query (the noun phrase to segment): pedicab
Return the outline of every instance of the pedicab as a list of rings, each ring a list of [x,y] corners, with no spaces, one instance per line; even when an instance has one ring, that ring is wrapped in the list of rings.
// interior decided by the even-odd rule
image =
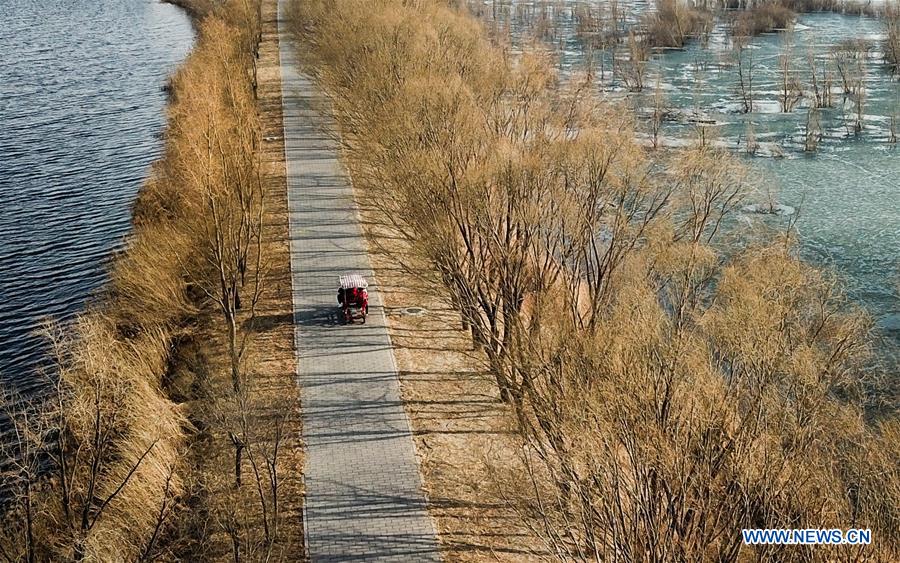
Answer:
[[[358,274],[348,274],[339,277],[339,286],[337,298],[342,309],[343,319],[344,323],[353,323],[355,318],[359,318],[364,325],[368,311],[368,294],[367,290],[368,284],[364,277]]]

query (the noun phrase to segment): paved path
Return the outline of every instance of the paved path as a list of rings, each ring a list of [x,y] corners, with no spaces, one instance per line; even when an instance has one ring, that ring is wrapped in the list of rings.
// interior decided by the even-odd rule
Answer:
[[[427,512],[409,422],[400,398],[398,377],[379,292],[370,285],[370,315],[367,323],[342,326],[335,320],[338,275],[347,272],[361,272],[372,283],[373,277],[347,173],[338,159],[337,145],[322,130],[334,126],[331,117],[317,112],[323,98],[309,78],[299,73],[295,55],[281,16],[279,25],[288,197],[289,201],[295,332],[305,441],[307,446],[305,522],[308,552],[313,563],[332,561],[440,561],[433,524]]]

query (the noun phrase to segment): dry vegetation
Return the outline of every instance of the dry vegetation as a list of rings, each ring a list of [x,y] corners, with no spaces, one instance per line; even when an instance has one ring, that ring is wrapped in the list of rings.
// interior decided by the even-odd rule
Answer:
[[[772,1],[755,5],[748,9],[736,12],[732,20],[732,35],[743,37],[753,36],[778,30],[786,29],[792,24],[796,14],[793,10],[776,1]]]
[[[196,24],[207,15],[213,12],[218,4],[221,3],[217,0],[162,0],[166,3],[174,5],[179,7],[186,11],[191,17]]]
[[[884,53],[885,61],[891,68],[894,73],[900,73],[900,3],[887,4],[885,15],[885,37],[883,49]]]
[[[277,146],[262,148],[263,131],[280,130],[280,111],[258,106],[280,100],[272,2],[233,0],[221,3],[192,3],[199,35],[193,52],[173,78],[164,156],[155,166],[134,207],[134,228],[125,250],[113,259],[105,292],[72,323],[46,325],[55,365],[47,373],[49,397],[10,412],[16,439],[7,448],[14,469],[3,480],[12,494],[0,531],[0,559],[11,561],[289,560],[302,558],[302,530],[299,515],[298,422],[291,333],[283,169]],[[261,73],[260,61],[277,69]]]
[[[791,236],[775,235],[730,254],[721,253],[724,226],[749,189],[745,171],[733,158],[706,148],[688,149],[667,162],[653,163],[635,141],[629,112],[595,98],[584,81],[561,82],[544,56],[528,52],[514,58],[488,42],[473,19],[438,1],[323,0],[295,3],[295,25],[319,80],[332,96],[355,186],[369,211],[376,243],[396,236],[394,265],[452,306],[429,326],[457,325],[475,349],[466,355],[461,331],[446,330],[436,342],[454,342],[440,357],[463,366],[445,382],[423,381],[429,373],[451,371],[437,360],[399,354],[406,366],[427,365],[422,378],[407,373],[404,382],[424,459],[427,487],[446,548],[461,558],[527,556],[512,549],[561,560],[693,561],[871,559],[894,560],[900,555],[900,432],[894,403],[872,412],[869,319],[846,300],[831,278],[798,260]],[[818,550],[741,546],[742,527],[848,527],[872,528],[875,545]],[[467,428],[449,394],[482,411]],[[429,429],[437,423],[478,435],[466,443]],[[415,334],[425,320],[398,322]],[[476,357],[492,384],[467,362]],[[481,460],[463,445],[494,453]]]
[[[746,30],[759,30],[755,33],[764,33],[780,29],[785,29],[798,13],[829,12],[851,15],[878,17],[883,15],[885,10],[885,4],[868,1],[846,0],[723,0],[722,6],[730,10],[736,10],[738,19],[743,19],[747,25]]]
[[[893,72],[896,68],[897,7],[889,1],[884,4],[861,4],[840,0],[764,0],[758,1],[726,0],[702,3],[673,0],[659,0],[653,9],[639,16],[633,14],[634,7],[616,1],[594,5],[590,3],[551,1],[512,3],[507,0],[488,4],[472,1],[466,5],[473,14],[490,20],[489,36],[501,43],[508,41],[512,27],[526,30],[527,37],[547,48],[552,56],[560,55],[564,42],[560,25],[572,25],[584,53],[583,65],[589,77],[598,74],[600,85],[606,85],[610,76],[614,86],[623,86],[630,92],[641,92],[645,89],[647,72],[653,53],[663,49],[684,48],[692,41],[698,41],[705,48],[717,21],[724,21],[729,29],[733,54],[727,61],[737,70],[737,87],[744,113],[753,111],[753,37],[763,33],[790,31],[798,13],[829,11],[850,15],[862,15],[879,18],[884,24],[886,38],[883,42],[884,61]],[[830,84],[834,70],[830,61],[818,60],[826,51],[809,53],[809,85],[794,78],[780,98],[785,112],[800,106],[803,99],[808,97],[816,109],[832,106]],[[863,98],[848,100],[856,106],[865,106]],[[858,133],[855,120],[849,127],[850,134]],[[807,86],[812,89],[809,97],[804,90]]]
[[[897,7],[889,0],[883,3],[863,2],[840,0],[763,0],[759,1],[725,0],[721,3],[728,11],[731,22],[731,34],[736,37],[751,37],[760,34],[789,29],[798,14],[830,11],[836,13],[883,18],[887,22],[888,32],[892,26],[891,21],[896,19]],[[885,44],[890,46],[890,40]]]
[[[700,38],[705,42],[712,29],[714,19],[711,11],[697,7],[695,3],[676,0],[657,0],[655,11],[644,18],[646,29],[645,41],[652,47],[679,48],[684,47],[686,42],[692,38]]]

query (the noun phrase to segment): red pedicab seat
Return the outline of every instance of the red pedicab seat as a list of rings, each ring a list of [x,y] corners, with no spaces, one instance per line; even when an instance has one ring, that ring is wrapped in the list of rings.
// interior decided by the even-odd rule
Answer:
[[[368,284],[364,277],[358,274],[348,274],[339,277],[338,303],[342,306],[345,322],[352,323],[353,319],[352,308],[354,305],[361,314],[362,323],[365,323],[368,310],[368,294],[367,290]]]

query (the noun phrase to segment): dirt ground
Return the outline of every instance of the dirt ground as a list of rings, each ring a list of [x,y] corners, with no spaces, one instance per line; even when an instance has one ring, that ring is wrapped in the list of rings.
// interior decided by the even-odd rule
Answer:
[[[497,492],[496,481],[485,462],[490,458],[494,465],[514,462],[518,441],[493,379],[487,372],[480,355],[473,350],[469,333],[462,330],[459,314],[450,308],[441,289],[427,281],[415,279],[397,266],[397,256],[409,261],[403,241],[391,236],[375,210],[361,205],[364,225],[379,286],[383,292],[390,331],[400,376],[403,399],[411,421],[431,515],[437,524],[445,561],[539,561],[540,546]],[[355,196],[363,204],[358,188]]]
[[[259,334],[255,343],[256,369],[261,380],[260,385],[271,397],[287,402],[292,406],[286,429],[283,490],[281,500],[285,518],[283,532],[290,540],[291,554],[282,560],[289,561],[304,559],[302,512],[303,487],[302,480],[303,460],[299,389],[296,383],[296,363],[294,347],[293,311],[289,246],[288,215],[283,136],[280,62],[277,23],[277,0],[264,0],[263,5],[263,26],[258,65],[258,95],[264,135],[262,158],[266,172],[266,192],[264,226],[265,253],[268,265],[267,288],[259,307],[261,321],[258,326]]]

